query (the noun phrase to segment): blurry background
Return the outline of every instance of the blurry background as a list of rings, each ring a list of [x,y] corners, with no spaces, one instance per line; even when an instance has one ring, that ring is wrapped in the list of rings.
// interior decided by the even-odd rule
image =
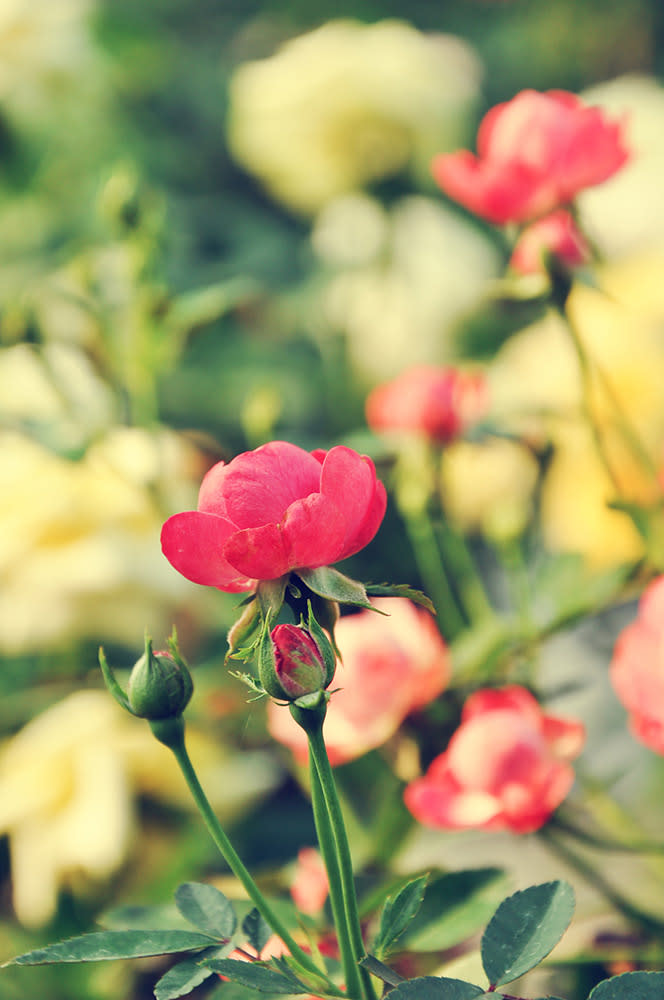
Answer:
[[[471,0],[454,3],[213,0],[0,0],[0,769],[0,958],[90,927],[99,911],[122,902],[167,901],[179,880],[210,876],[218,864],[162,751],[101,692],[96,649],[102,642],[112,663],[128,668],[139,655],[146,626],[159,646],[175,621],[184,651],[197,668],[191,728],[202,777],[237,836],[245,858],[278,872],[312,837],[308,813],[285,756],[268,748],[261,705],[245,705],[245,691],[224,672],[225,635],[237,602],[182,580],[160,555],[159,528],[166,515],[195,506],[198,484],[209,464],[278,436],[312,449],[345,442],[381,459],[381,447],[364,428],[364,399],[372,386],[415,362],[441,363],[463,357],[487,364],[503,411],[563,412],[562,424],[545,428],[559,448],[543,510],[546,544],[604,569],[639,556],[639,541],[597,505],[587,446],[564,416],[569,403],[566,358],[558,359],[555,330],[538,330],[539,348],[517,332],[540,320],[536,307],[504,303],[486,293],[508,258],[499,235],[446,202],[427,174],[431,154],[473,144],[477,123],[487,108],[525,88],[583,90],[617,115],[628,113],[636,162],[613,181],[581,199],[581,214],[606,260],[623,311],[607,317],[589,293],[577,306],[640,407],[635,417],[659,446],[664,439],[663,366],[664,261],[664,8],[658,0]],[[534,476],[522,457],[457,454],[443,475],[450,507],[469,531],[490,536],[518,518]],[[156,970],[95,967],[3,971],[0,993],[11,1000],[149,997]],[[391,510],[377,540],[348,569],[360,578],[420,583],[399,519]],[[492,476],[485,507],[475,511],[477,457]],[[620,622],[602,622],[604,655]],[[571,483],[583,502],[570,511]],[[624,717],[611,705],[608,722]]]

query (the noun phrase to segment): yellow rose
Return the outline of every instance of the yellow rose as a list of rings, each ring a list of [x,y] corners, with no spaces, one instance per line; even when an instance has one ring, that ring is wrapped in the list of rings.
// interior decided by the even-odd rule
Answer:
[[[462,122],[478,95],[479,63],[467,44],[452,36],[424,35],[406,23],[390,19],[368,25],[350,20],[337,20],[289,41],[272,57],[240,65],[231,80],[228,135],[231,152],[244,167],[256,175],[273,195],[298,212],[312,213],[334,197],[394,173],[413,163],[426,167],[433,152],[454,148],[463,139]]]

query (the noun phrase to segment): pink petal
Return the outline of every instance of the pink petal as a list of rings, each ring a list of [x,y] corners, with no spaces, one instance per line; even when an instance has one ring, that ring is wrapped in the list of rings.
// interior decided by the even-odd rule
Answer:
[[[341,509],[326,496],[318,493],[296,501],[289,507],[281,529],[282,531],[290,569],[307,568],[315,568],[336,562],[340,557],[346,534],[346,519]]]
[[[290,567],[288,554],[283,535],[279,527],[273,523],[236,531],[229,537],[224,549],[224,555],[228,561],[238,572],[259,580],[276,579],[289,571]]]
[[[460,829],[492,825],[500,816],[501,809],[498,801],[491,795],[481,792],[463,790],[450,776],[441,773],[434,781],[428,776],[418,779],[406,787],[404,794],[405,804],[418,821],[425,825],[438,828]]]
[[[280,523],[290,505],[296,500],[318,492],[320,488],[320,463],[306,451],[287,442],[275,441],[250,452],[240,454],[216,473],[214,469],[209,473],[201,489],[198,508],[207,510],[221,508],[238,528],[255,528],[263,525]]]
[[[163,553],[174,568],[192,582],[215,587],[230,592],[238,592],[252,589],[256,581],[239,573],[226,559],[223,553],[224,545],[235,530],[234,526],[226,520],[211,514],[196,512],[183,512],[170,517],[162,526],[161,541]]]
[[[321,479],[321,493],[331,500],[343,514],[346,526],[343,544],[335,559],[345,558],[358,551],[374,537],[385,513],[387,499],[384,487],[376,478],[375,469],[370,459],[342,446],[336,446],[328,452],[322,468]]]

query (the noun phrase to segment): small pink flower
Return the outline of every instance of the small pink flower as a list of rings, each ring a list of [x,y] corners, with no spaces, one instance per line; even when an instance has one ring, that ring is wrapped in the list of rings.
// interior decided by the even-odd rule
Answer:
[[[623,136],[623,122],[610,121],[600,108],[585,106],[576,95],[561,91],[538,92],[525,89],[510,101],[491,108],[480,125],[477,140],[478,156],[466,150],[436,156],[432,165],[434,178],[446,194],[476,214],[496,224],[520,223],[534,219],[572,201],[580,191],[605,181],[625,164],[629,156]]]
[[[569,762],[580,753],[586,735],[580,722],[543,713],[535,698],[523,687],[509,686],[499,690],[482,690],[469,697],[462,712],[461,723],[445,751],[434,760],[425,775],[411,783],[405,790],[406,805],[418,821],[428,826],[451,829],[507,829],[517,833],[531,832],[542,826],[568,793],[574,780],[574,774]]]
[[[228,593],[255,589],[257,581],[275,579],[293,570],[326,566],[356,553],[375,536],[386,509],[386,493],[370,459],[340,445],[326,452],[319,450],[310,453],[290,443],[276,441],[235,457],[230,463],[219,462],[206,475],[201,486],[197,510],[175,514],[164,523],[161,538],[163,552],[176,570],[193,582],[215,587]]]
[[[420,433],[439,443],[449,442],[486,413],[488,402],[487,384],[483,374],[465,372],[452,368],[421,365],[408,369],[395,379],[376,387],[366,400],[366,415],[369,426],[376,432],[399,430]]]
[[[657,753],[664,754],[664,576],[660,576],[648,586],[641,597],[636,620],[623,629],[616,643],[610,668],[610,679],[618,697],[628,711],[630,728],[635,738]]]
[[[296,906],[303,913],[313,916],[317,915],[322,909],[327,898],[329,887],[326,869],[320,854],[314,847],[303,847],[298,853],[296,874],[292,882],[290,892]]]
[[[397,730],[407,715],[428,703],[440,694],[448,682],[450,671],[449,653],[431,615],[405,599],[376,599],[373,605],[390,616],[382,616],[368,610],[341,618],[335,627],[335,636],[342,658],[338,666],[332,688],[336,688],[330,699],[323,731],[331,763],[336,765],[349,761],[386,742]],[[268,724],[272,736],[290,748],[301,763],[307,760],[307,736],[282,706],[271,703],[268,707]]]
[[[511,269],[523,274],[546,272],[549,257],[553,256],[568,268],[575,268],[587,262],[590,258],[590,249],[587,242],[578,228],[570,212],[564,209],[560,209],[529,225],[521,234],[515,246],[510,262]]]

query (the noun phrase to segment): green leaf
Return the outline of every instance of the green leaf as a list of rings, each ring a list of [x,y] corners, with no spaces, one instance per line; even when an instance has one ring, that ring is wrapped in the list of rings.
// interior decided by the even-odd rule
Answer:
[[[256,591],[256,595],[263,621],[270,615],[273,622],[275,622],[283,604],[288,576],[288,574],[273,580],[261,581],[258,585]]]
[[[484,990],[480,987],[462,980],[440,977],[426,976],[402,982],[389,992],[390,1000],[473,1000],[484,995]]]
[[[360,960],[359,965],[366,969],[373,975],[380,979],[385,983],[391,986],[395,986],[405,981],[403,977],[372,955],[368,954]]]
[[[87,934],[54,944],[23,954],[9,961],[4,965],[34,965],[50,963],[65,963],[137,958],[187,951],[208,947],[212,943],[209,936],[188,931],[176,930],[164,931],[114,930]]]
[[[231,938],[237,926],[237,920],[233,906],[223,893],[213,886],[201,883],[190,882],[179,885],[175,894],[176,907],[184,917],[201,931],[216,939],[225,941]]]
[[[486,929],[481,942],[482,963],[492,986],[511,982],[526,973],[546,957],[558,942],[571,921],[574,908],[574,894],[571,886],[566,882],[554,881],[548,883],[532,886],[509,897],[501,903]]]
[[[406,584],[369,584],[365,586],[367,594],[371,596],[381,596],[404,597],[421,606],[435,615],[436,613],[435,609],[429,597],[422,592],[413,588]]]
[[[337,570],[331,567],[321,567],[316,569],[299,570],[297,574],[309,589],[320,596],[337,602],[371,609],[372,606],[368,599],[364,585],[343,575]]]
[[[214,974],[212,970],[201,964],[203,957],[224,957],[233,946],[227,945],[220,949],[213,948],[186,959],[171,968],[155,985],[154,994],[156,1000],[175,1000],[180,997],[189,994],[192,990]]]
[[[599,983],[589,994],[588,1000],[660,1000],[664,995],[664,972],[635,971],[624,973]]]
[[[405,931],[420,908],[424,895],[428,877],[425,875],[409,882],[393,895],[388,897],[384,905],[381,915],[379,930],[372,948],[377,958],[382,959],[389,953],[393,946]]]
[[[454,946],[486,926],[505,893],[506,878],[502,870],[495,868],[485,868],[442,874],[429,883],[420,909],[403,935],[401,946],[417,952],[438,951]]]
[[[107,930],[172,930],[177,929],[190,930],[188,923],[184,920],[174,904],[170,902],[166,904],[149,906],[135,905],[126,905],[115,907],[103,913],[97,918],[97,922]]]
[[[232,959],[222,959],[205,962],[206,966],[214,972],[222,975],[233,981],[262,992],[287,995],[292,994],[307,994],[311,990],[294,977],[258,962],[248,962]]]
[[[249,944],[253,947],[259,956],[263,950],[273,933],[272,929],[256,908],[253,908],[245,917],[242,923],[242,930],[246,936]]]

